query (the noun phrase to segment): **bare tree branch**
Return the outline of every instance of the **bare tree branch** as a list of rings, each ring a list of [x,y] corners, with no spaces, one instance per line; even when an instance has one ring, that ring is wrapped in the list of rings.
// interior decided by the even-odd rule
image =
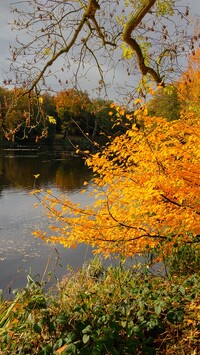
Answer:
[[[145,64],[145,57],[144,57],[140,46],[136,40],[132,37],[132,33],[135,29],[140,23],[144,17],[149,11],[153,6],[155,4],[156,0],[146,0],[144,4],[130,19],[126,24],[124,27],[124,29],[122,37],[124,41],[125,42],[131,47],[134,52],[135,52],[139,67],[142,74],[143,75],[150,74],[157,84],[163,85],[163,81],[159,74],[152,68],[146,65]]]
[[[17,41],[17,45],[12,50],[13,58],[12,67],[16,74],[16,81],[17,85],[23,84],[28,93],[41,82],[41,89],[48,85],[47,77],[53,76],[58,80],[54,64],[59,63],[59,59],[65,55],[60,67],[67,77],[65,81],[60,80],[61,83],[70,82],[72,86],[79,81],[79,87],[81,81],[87,77],[90,69],[92,73],[96,68],[95,85],[92,90],[97,89],[101,90],[101,84],[98,88],[98,83],[106,83],[102,87],[106,92],[105,88],[115,80],[116,67],[123,72],[121,78],[128,81],[123,74],[130,76],[138,74],[138,69],[142,77],[149,76],[153,81],[162,86],[166,83],[171,81],[181,70],[179,63],[181,57],[198,45],[198,36],[187,35],[187,26],[189,26],[188,13],[184,13],[184,7],[181,13],[172,0],[165,4],[165,0],[142,0],[122,2],[108,0],[81,0],[67,1],[53,0],[46,2],[39,0],[27,1],[15,1],[16,7],[12,10],[17,16],[13,25],[14,29],[20,31]],[[123,44],[133,51],[134,55],[129,58],[123,56]],[[123,88],[130,91],[131,84],[126,83]],[[164,12],[159,12],[159,4],[164,5]],[[120,87],[117,82],[116,86],[118,93]],[[176,23],[179,16],[181,25]]]

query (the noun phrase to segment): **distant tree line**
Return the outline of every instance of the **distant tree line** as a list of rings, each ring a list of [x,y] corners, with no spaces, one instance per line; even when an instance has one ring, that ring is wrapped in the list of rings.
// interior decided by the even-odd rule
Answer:
[[[39,94],[35,91],[25,96],[25,91],[21,88],[15,88],[11,90],[0,88],[0,139],[14,141],[35,141],[35,142],[54,139],[57,133],[63,140],[70,136],[75,136],[84,135],[93,139],[98,135],[102,134],[109,135],[112,131],[115,115],[111,117],[109,114],[111,101],[99,99],[90,99],[88,92],[80,92],[74,89],[64,90],[53,96],[48,93]]]
[[[126,122],[118,121],[118,113],[110,100],[96,99],[91,99],[88,93],[79,91],[72,89],[63,90],[53,96],[48,93],[39,94],[35,92],[25,96],[23,88],[15,88],[10,90],[0,87],[0,139],[12,141],[26,141],[35,142],[55,139],[57,134],[62,139],[66,139],[71,136],[88,136],[92,140],[101,135],[112,136],[120,132],[123,133],[126,128]],[[150,115],[167,117],[169,121],[179,118],[180,110],[180,105],[177,93],[176,86],[171,86],[166,89],[161,88],[149,102],[148,106]],[[131,110],[125,109],[126,113]]]

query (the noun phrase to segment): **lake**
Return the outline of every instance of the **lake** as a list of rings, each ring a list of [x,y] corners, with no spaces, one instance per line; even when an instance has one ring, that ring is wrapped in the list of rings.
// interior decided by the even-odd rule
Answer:
[[[81,267],[84,263],[93,257],[91,246],[80,245],[75,249],[67,249],[60,245],[50,245],[32,236],[32,232],[36,229],[45,230],[48,226],[48,220],[42,212],[41,208],[34,209],[34,205],[37,201],[36,197],[30,194],[34,187],[36,181],[36,187],[43,189],[51,189],[54,195],[64,194],[74,202],[79,203],[83,206],[91,202],[91,198],[90,193],[92,189],[91,183],[92,173],[85,165],[83,160],[77,156],[71,156],[67,152],[60,148],[19,146],[14,148],[0,148],[0,289],[3,289],[3,296],[10,299],[13,295],[12,291],[17,288],[21,288],[25,286],[27,282],[27,276],[31,275],[34,279],[39,281],[44,278],[47,288],[53,285],[65,275],[68,271],[68,266],[76,270]],[[126,265],[132,265],[145,262],[143,258],[139,256],[133,256],[133,258],[128,258]],[[105,267],[109,265],[119,263],[116,259],[111,258],[103,261]],[[163,265],[155,264],[155,268],[148,269],[153,273],[158,272]],[[79,193],[84,187],[88,190],[83,194]],[[35,180],[34,175],[40,174],[39,178]],[[83,185],[86,180],[88,183],[87,188]]]
[[[38,239],[33,238],[32,231],[41,227],[47,226],[48,222],[40,209],[35,209],[34,204],[37,198],[29,194],[34,186],[34,175],[41,174],[36,182],[39,188],[47,189],[51,189],[53,193],[57,195],[65,193],[69,197],[75,202],[87,203],[89,198],[90,184],[88,184],[88,194],[84,195],[79,194],[80,189],[82,189],[84,181],[90,181],[91,177],[91,173],[84,164],[83,160],[79,157],[69,155],[63,149],[59,148],[53,150],[49,147],[37,147],[19,146],[14,148],[0,148],[0,289],[4,289],[4,296],[7,297],[12,294],[13,289],[25,286],[28,274],[34,277],[42,278],[44,271],[46,276],[51,272],[51,283],[62,277],[67,271],[67,266],[69,265],[76,269],[82,266],[84,262],[92,257],[92,252],[91,248],[84,245],[79,246],[75,249],[67,249],[59,245],[49,245]]]

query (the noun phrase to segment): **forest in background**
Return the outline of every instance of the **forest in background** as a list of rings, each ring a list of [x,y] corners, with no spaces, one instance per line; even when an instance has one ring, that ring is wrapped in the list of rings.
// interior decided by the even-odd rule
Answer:
[[[119,113],[115,110],[115,106],[111,107],[114,101],[99,99],[90,99],[88,92],[80,92],[74,89],[70,89],[61,91],[54,96],[46,93],[37,96],[32,93],[30,98],[25,95],[25,90],[16,88],[12,89],[0,88],[0,138],[2,143],[5,142],[22,144],[33,143],[51,143],[56,140],[67,142],[68,138],[77,137],[88,138],[88,143],[92,143],[97,137],[104,136],[103,142],[107,141],[106,137],[124,133],[126,129],[126,114],[133,113],[137,106],[129,107],[125,107],[124,120],[116,124]],[[177,120],[180,116],[180,105],[181,101],[178,95],[177,90],[178,84],[171,85],[166,89],[161,88],[148,103],[149,111],[150,115],[166,117],[169,120]]]

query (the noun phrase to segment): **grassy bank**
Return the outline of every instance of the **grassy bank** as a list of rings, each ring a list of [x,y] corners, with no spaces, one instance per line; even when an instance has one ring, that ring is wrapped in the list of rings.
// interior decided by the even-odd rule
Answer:
[[[194,257],[190,265],[179,259],[178,253],[171,264],[173,267],[167,276],[154,276],[149,273],[147,268],[139,266],[127,269],[121,266],[113,267],[104,270],[99,260],[95,259],[77,272],[70,271],[58,286],[57,293],[45,294],[41,285],[29,277],[27,287],[17,293],[12,301],[2,301],[0,315],[0,354],[40,354],[91,354],[95,355],[102,354],[135,354],[139,355],[152,354],[186,354],[194,355],[200,352],[200,292],[199,255],[193,251]]]

